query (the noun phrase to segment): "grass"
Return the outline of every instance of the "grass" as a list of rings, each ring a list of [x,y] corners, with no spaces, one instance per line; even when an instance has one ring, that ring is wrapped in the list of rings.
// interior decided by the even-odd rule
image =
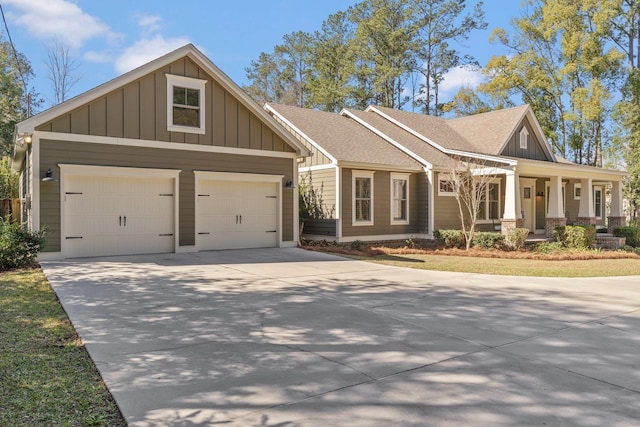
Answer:
[[[0,273],[0,425],[4,427],[23,426],[127,426],[125,422],[93,363],[42,272],[38,268]]]
[[[502,275],[545,277],[604,277],[640,275],[640,258],[637,254],[620,251],[600,251],[592,250],[572,251],[564,250],[556,253],[542,254],[529,251],[508,251],[472,249],[468,251],[457,249],[422,249],[406,248],[366,247],[355,250],[347,246],[330,246],[303,246],[307,249],[343,255],[353,259],[394,266],[430,270]]]

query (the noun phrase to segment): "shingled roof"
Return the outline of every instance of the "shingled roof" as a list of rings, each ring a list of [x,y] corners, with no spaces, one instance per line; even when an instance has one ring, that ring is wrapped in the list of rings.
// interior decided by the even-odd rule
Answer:
[[[386,166],[393,166],[409,169],[420,170],[424,167],[417,161],[354,120],[339,114],[277,104],[267,103],[268,107],[272,109],[283,117],[315,143],[319,145],[339,162],[347,162]]]

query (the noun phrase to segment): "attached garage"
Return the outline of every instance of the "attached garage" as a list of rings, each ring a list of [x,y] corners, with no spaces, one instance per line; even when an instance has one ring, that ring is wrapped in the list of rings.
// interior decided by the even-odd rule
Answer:
[[[62,250],[66,257],[79,257],[174,252],[176,237],[176,216],[177,182],[179,171],[74,165],[59,165],[62,174],[61,209],[63,221],[62,226]]]
[[[283,176],[251,174],[202,172],[194,172],[196,176],[196,242],[198,250],[235,249],[273,247],[278,246],[281,239],[281,225],[279,211]]]

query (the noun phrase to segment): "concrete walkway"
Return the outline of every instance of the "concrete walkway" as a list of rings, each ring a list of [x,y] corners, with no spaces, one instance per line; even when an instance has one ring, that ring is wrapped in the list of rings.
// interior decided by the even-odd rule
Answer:
[[[524,278],[424,271],[387,267],[292,248],[92,259],[43,263],[43,268],[130,426],[352,426],[565,426],[627,426],[640,424],[640,277],[585,279]]]

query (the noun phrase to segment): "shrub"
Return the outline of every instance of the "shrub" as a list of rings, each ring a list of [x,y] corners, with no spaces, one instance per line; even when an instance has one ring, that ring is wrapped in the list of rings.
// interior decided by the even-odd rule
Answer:
[[[485,232],[476,232],[473,239],[472,244],[475,247],[480,247],[484,249],[502,248],[505,243],[505,236],[499,233]]]
[[[353,250],[360,251],[366,247],[367,247],[367,244],[364,242],[360,240],[355,240],[350,243],[350,248]]]
[[[554,242],[542,242],[537,244],[534,249],[534,252],[541,254],[547,254],[559,252],[565,250],[561,242],[556,241]]]
[[[553,232],[554,239],[562,244],[564,247],[572,249],[583,249],[591,247],[595,242],[596,233],[595,231],[595,227],[590,225],[586,226],[564,226],[556,227]]]
[[[529,233],[529,230],[525,228],[515,228],[509,230],[506,238],[506,242],[507,246],[514,250],[518,250],[522,249],[525,243],[527,237]]]
[[[466,241],[464,233],[460,230],[436,230],[434,233],[434,238],[441,244],[448,248],[464,248],[466,245]]]
[[[24,267],[29,266],[34,264],[37,255],[44,245],[44,231],[30,231],[22,227],[22,225],[17,223],[12,223],[8,220],[0,219],[0,271]]]
[[[636,226],[625,226],[621,227],[615,227],[613,230],[613,235],[616,237],[626,237],[626,245],[636,247],[640,247],[640,227]]]

